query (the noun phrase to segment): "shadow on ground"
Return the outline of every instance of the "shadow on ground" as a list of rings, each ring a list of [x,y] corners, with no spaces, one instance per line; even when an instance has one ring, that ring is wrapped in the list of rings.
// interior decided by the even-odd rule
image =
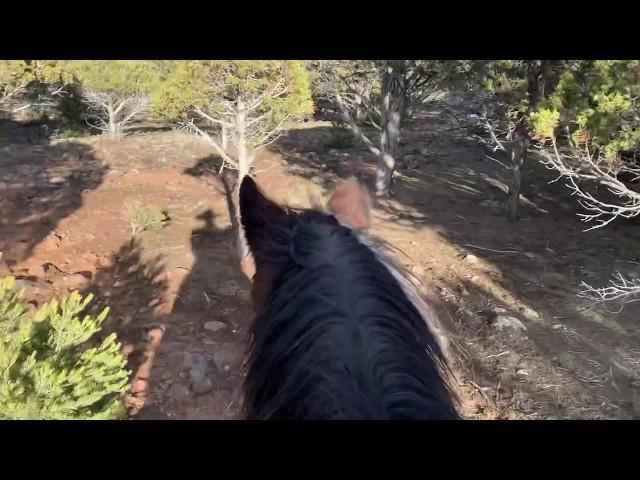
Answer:
[[[581,281],[605,283],[610,272],[631,270],[640,239],[639,222],[624,222],[585,234],[576,216],[578,209],[561,184],[548,184],[555,177],[535,161],[534,154],[525,168],[525,184],[521,201],[521,219],[509,223],[502,210],[509,172],[485,157],[488,153],[464,130],[445,123],[435,110],[425,115],[406,130],[404,155],[394,182],[394,197],[375,201],[375,215],[386,235],[422,245],[420,262],[430,270],[429,243],[442,238],[455,257],[453,267],[435,266],[432,282],[449,291],[454,312],[448,314],[457,326],[457,342],[472,352],[473,362],[481,365],[484,387],[495,393],[500,381],[498,399],[508,397],[511,406],[532,418],[636,418],[640,413],[639,377],[634,371],[640,364],[640,330],[635,320],[639,310],[632,305],[618,315],[586,310],[575,294]],[[375,155],[358,146],[342,150],[325,150],[330,127],[292,130],[273,147],[286,160],[285,172],[305,178],[327,190],[339,179],[355,174],[371,188],[375,168]],[[490,321],[498,315],[515,317],[527,328],[519,333],[497,331]]]

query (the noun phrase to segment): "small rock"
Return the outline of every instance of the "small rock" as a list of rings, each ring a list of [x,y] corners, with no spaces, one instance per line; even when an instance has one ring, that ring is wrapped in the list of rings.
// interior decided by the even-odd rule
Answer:
[[[319,155],[315,152],[311,151],[306,154],[307,158],[312,161],[316,161],[319,159]]]
[[[552,325],[552,329],[557,330],[562,328],[564,326],[561,324],[557,323]]]
[[[207,375],[208,371],[208,361],[204,355],[197,353],[195,353],[190,355],[191,366],[190,371],[190,377],[193,383],[203,382]]]
[[[425,156],[425,157],[429,155],[429,149],[426,147],[421,147],[419,150],[420,155]]]
[[[318,185],[322,185],[324,183],[324,179],[323,178],[318,176],[313,176],[315,177],[311,177],[310,180],[311,182]]]
[[[537,259],[538,257],[539,256],[534,253],[530,252],[525,252],[524,255],[525,256],[530,259],[533,260]]]
[[[57,176],[55,177],[51,177],[53,178],[49,179],[49,183],[54,184],[61,184],[65,182],[66,181],[64,177]]]
[[[519,369],[516,371],[516,375],[520,375],[527,376],[529,375],[529,372],[525,369]]]
[[[204,324],[204,329],[212,332],[216,332],[225,328],[226,328],[226,324],[224,322],[218,321],[209,321]]]
[[[338,150],[334,149],[331,149],[328,151],[329,155],[333,156],[337,156],[340,152]]]
[[[478,258],[476,255],[470,254],[466,254],[468,255],[465,255],[464,259],[466,262],[475,264],[478,262]]]
[[[189,374],[192,384],[192,391],[198,395],[208,392],[213,388],[213,384],[209,376],[209,362],[202,354],[191,354],[191,368]]]
[[[79,273],[73,273],[75,274],[66,275],[63,280],[66,286],[71,289],[78,289],[86,284],[88,279],[83,275]]]
[[[424,275],[424,269],[422,266],[418,265],[413,265],[412,269],[412,273],[417,276],[421,276]]]
[[[520,306],[520,311],[524,317],[528,320],[537,320],[541,317],[540,316],[536,311],[530,308],[525,306]]]
[[[510,328],[519,331],[526,331],[527,329],[525,325],[517,318],[512,316],[504,315],[498,315],[493,322],[493,326],[501,331],[505,328]]]

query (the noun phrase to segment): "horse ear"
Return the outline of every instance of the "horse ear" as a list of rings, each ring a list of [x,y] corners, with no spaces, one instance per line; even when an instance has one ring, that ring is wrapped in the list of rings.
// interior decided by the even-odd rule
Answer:
[[[257,246],[256,244],[259,232],[270,225],[280,223],[287,215],[284,209],[266,197],[260,190],[258,186],[251,177],[245,176],[241,183],[239,195],[240,212],[241,220],[250,247],[253,251]]]
[[[371,198],[365,187],[359,183],[355,177],[352,177],[339,183],[336,187],[328,203],[329,209],[338,219],[342,223],[353,229],[359,230],[368,228],[371,223]]]

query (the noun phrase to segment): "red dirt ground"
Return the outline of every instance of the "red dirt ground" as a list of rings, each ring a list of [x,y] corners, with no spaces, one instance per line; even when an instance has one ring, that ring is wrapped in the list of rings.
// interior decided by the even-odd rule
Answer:
[[[136,419],[239,419],[241,367],[250,315],[249,284],[234,261],[229,215],[223,185],[213,171],[212,151],[203,143],[185,133],[166,131],[131,136],[116,144],[99,136],[30,146],[8,134],[0,151],[0,250],[7,270],[19,278],[34,306],[73,289],[95,293],[94,308],[112,307],[107,331],[117,330],[134,373],[128,402]],[[425,294],[450,330],[464,415],[469,418],[634,418],[640,417],[640,327],[637,308],[631,304],[619,314],[590,309],[574,294],[581,280],[602,284],[613,271],[638,272],[636,253],[640,237],[639,225],[629,222],[585,234],[575,215],[577,208],[559,185],[548,185],[549,175],[531,163],[522,200],[522,219],[510,224],[499,209],[507,172],[500,172],[466,131],[438,110],[432,110],[407,127],[404,164],[396,178],[394,198],[375,202],[373,233],[394,244],[396,256],[424,282]],[[326,124],[315,122],[291,130],[274,147],[257,155],[257,180],[276,200],[299,207],[326,198],[337,178],[356,174],[370,183],[375,158],[360,146],[338,151],[323,147],[330,135]],[[164,229],[132,235],[126,207],[135,200],[167,210],[170,219]]]

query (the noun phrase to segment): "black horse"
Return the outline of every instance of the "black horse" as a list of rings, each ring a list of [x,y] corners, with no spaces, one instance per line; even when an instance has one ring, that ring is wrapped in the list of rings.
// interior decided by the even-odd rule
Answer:
[[[288,210],[265,197],[251,178],[245,176],[240,189],[240,211],[245,234],[255,262],[255,272],[252,295],[256,317],[252,330],[245,385],[245,415],[250,419],[458,419],[455,395],[450,387],[450,376],[436,328],[428,326],[430,312],[419,298],[406,273],[392,263],[357,230],[369,226],[370,197],[356,181],[343,182],[335,191],[329,204],[333,214],[312,210]]]

